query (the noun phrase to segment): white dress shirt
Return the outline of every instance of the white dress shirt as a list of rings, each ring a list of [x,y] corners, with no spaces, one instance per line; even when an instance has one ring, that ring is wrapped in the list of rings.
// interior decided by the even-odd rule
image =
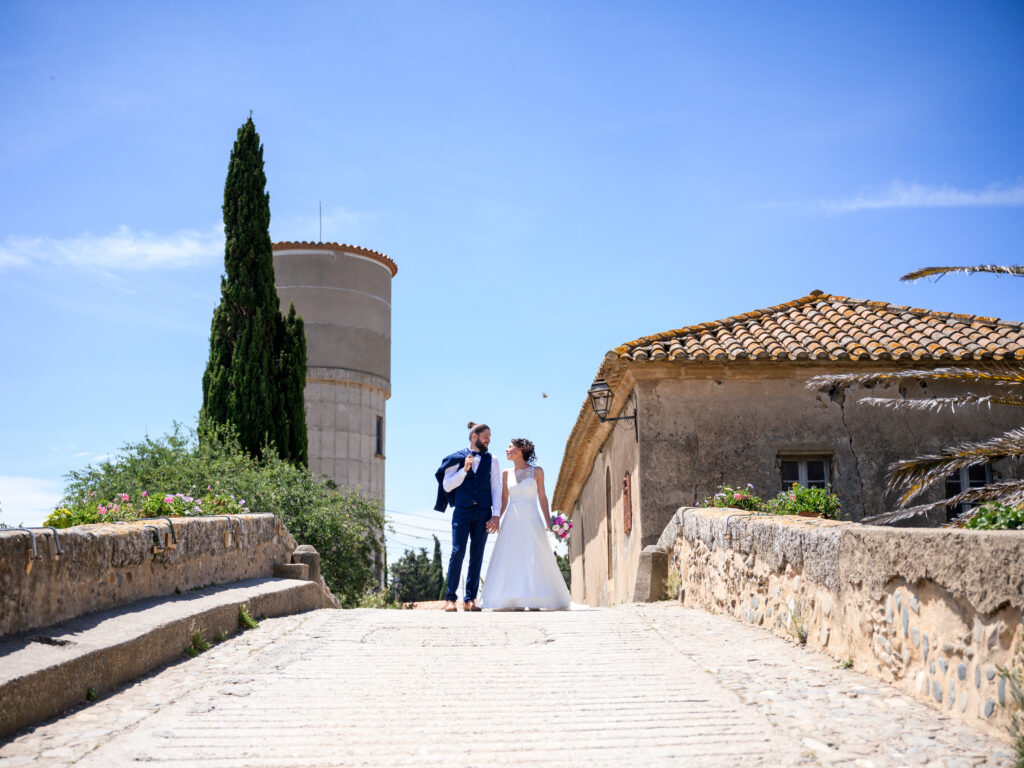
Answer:
[[[498,460],[492,455],[490,471],[490,480],[492,500],[492,516],[498,516],[501,509],[502,494],[501,473]],[[446,469],[442,484],[445,492],[449,493],[461,485],[467,475],[463,463]],[[481,455],[473,456],[473,467],[471,471],[475,473],[481,463]]]

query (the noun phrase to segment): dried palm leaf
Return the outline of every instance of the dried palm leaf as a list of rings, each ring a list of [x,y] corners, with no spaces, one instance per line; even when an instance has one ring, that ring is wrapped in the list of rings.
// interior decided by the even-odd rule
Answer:
[[[1024,276],[1024,266],[1018,265],[979,265],[973,266],[933,267],[923,268],[909,273],[901,277],[901,281],[911,281],[936,275],[939,280],[944,274],[957,273],[969,274],[974,273],[992,273]]]
[[[966,503],[983,503],[989,501],[997,501],[1012,506],[1024,505],[1024,480],[1008,480],[981,487],[969,489],[951,497],[935,502],[917,505],[863,518],[860,522],[873,525],[887,525],[911,519],[934,509]]]
[[[951,366],[929,369],[910,369],[902,371],[877,371],[865,373],[833,374],[820,375],[808,379],[805,388],[812,390],[825,391],[833,388],[844,389],[858,385],[872,385],[882,383],[899,383],[911,380],[934,380],[976,382],[982,381],[998,385],[1017,384],[1024,384],[1024,364],[1004,364],[977,366]]]
[[[977,442],[965,442],[942,450],[938,453],[924,455],[910,459],[895,462],[889,466],[889,471],[887,491],[893,493],[903,491],[899,499],[899,506],[903,507],[919,495],[951,474],[969,466],[994,462],[1004,458],[1024,456],[1024,428],[1016,428],[989,440]]]
[[[864,397],[856,401],[860,404],[864,404],[897,410],[923,410],[935,412],[941,412],[944,408],[954,412],[958,406],[990,406],[994,404],[1001,405],[1024,406],[1024,397],[999,397],[988,395],[980,395],[968,394],[961,396],[926,398]]]

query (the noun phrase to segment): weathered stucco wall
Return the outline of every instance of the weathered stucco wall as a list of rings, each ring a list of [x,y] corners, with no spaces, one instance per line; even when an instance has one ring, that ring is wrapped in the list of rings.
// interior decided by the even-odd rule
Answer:
[[[639,442],[633,437],[631,421],[605,425],[593,438],[600,448],[593,458],[592,468],[572,506],[578,543],[571,551],[575,600],[598,606],[631,599],[640,551],[655,541],[680,505],[694,505],[715,493],[720,484],[753,485],[754,494],[771,499],[782,489],[779,456],[830,456],[830,484],[842,501],[844,514],[855,520],[895,508],[885,491],[887,467],[895,460],[919,455],[956,442],[986,438],[1017,426],[1013,409],[981,408],[959,413],[898,412],[856,403],[865,395],[927,397],[948,395],[960,391],[949,385],[912,383],[901,391],[895,386],[857,387],[841,398],[806,389],[806,380],[817,374],[865,371],[865,365],[768,361],[726,363],[648,363],[629,367],[622,384],[638,411]],[[626,467],[637,469],[633,484],[633,532],[627,541],[614,527],[622,517],[620,506],[612,515],[612,575],[607,574],[605,473],[610,467],[612,486],[620,486]],[[993,466],[993,478],[1021,476],[1021,464],[1004,461]],[[920,501],[940,500],[943,490],[940,486]],[[934,522],[945,513],[940,509],[933,513]],[[631,403],[619,415],[633,412]],[[889,363],[888,369],[908,368]]]
[[[817,374],[864,370],[864,366],[781,363],[737,363],[651,367],[639,373],[636,388],[641,418],[642,473],[640,478],[645,500],[643,515],[660,531],[679,505],[694,505],[715,492],[720,484],[753,484],[755,494],[767,499],[782,490],[777,461],[780,453],[826,454],[832,456],[832,486],[852,520],[892,510],[895,501],[885,495],[885,476],[890,462],[935,450],[955,442],[987,438],[1020,425],[1013,409],[981,408],[954,413],[898,412],[856,403],[863,395],[901,396],[895,385],[853,389],[841,398],[805,389],[805,380]],[[920,398],[962,393],[962,389],[933,382],[923,386],[916,382],[905,389],[906,396]],[[1008,464],[995,466],[996,474],[1014,472]],[[930,498],[941,499],[941,487]]]
[[[680,583],[680,599],[685,605],[728,614],[844,660],[852,659],[854,668],[897,686],[950,715],[960,717],[1006,739],[1011,703],[1006,683],[995,668],[1012,665],[1021,648],[1024,601],[1024,536],[1021,532],[878,528],[849,523],[794,517],[775,517],[732,510],[682,508],[675,513],[657,547],[671,551],[668,584]]]
[[[639,448],[632,421],[606,423],[607,436],[573,509],[559,511],[571,513],[574,525],[570,540],[571,581],[573,598],[576,602],[603,605],[625,602],[631,599],[633,582],[642,545],[641,507],[642,501],[638,478],[638,464]],[[627,473],[630,477],[630,533],[626,532],[626,497],[623,486]],[[624,410],[632,413],[632,406]]]
[[[29,535],[19,530],[0,530],[0,636],[52,624],[87,613],[206,585],[274,575],[275,566],[291,564],[296,542],[272,514],[200,518],[173,518],[176,548],[165,519],[141,521],[136,523],[75,526],[58,532],[63,555],[55,556],[53,533],[36,530],[37,559],[33,559]],[[155,527],[163,551],[154,552],[154,530],[146,525]],[[331,603],[325,586],[325,608]],[[301,567],[291,566],[297,576]]]

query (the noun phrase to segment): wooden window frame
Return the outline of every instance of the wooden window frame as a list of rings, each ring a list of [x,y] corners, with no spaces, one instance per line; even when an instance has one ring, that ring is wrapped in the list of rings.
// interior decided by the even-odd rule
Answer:
[[[797,483],[802,487],[821,487],[809,485],[807,463],[818,461],[823,462],[824,488],[830,488],[832,484],[833,473],[832,468],[833,454],[821,452],[807,453],[789,452],[779,452],[776,461],[777,474],[782,490],[788,490],[793,483],[786,484],[782,477],[782,462],[797,462]]]
[[[962,492],[966,488],[982,487],[992,482],[991,464],[979,463],[961,469],[947,477],[944,486],[945,499],[955,494],[950,492],[949,484],[954,476],[959,487],[956,493]],[[949,521],[962,515],[975,506],[968,502],[946,506],[946,520]],[[984,469],[984,480],[975,483],[970,480],[970,470],[980,466]]]

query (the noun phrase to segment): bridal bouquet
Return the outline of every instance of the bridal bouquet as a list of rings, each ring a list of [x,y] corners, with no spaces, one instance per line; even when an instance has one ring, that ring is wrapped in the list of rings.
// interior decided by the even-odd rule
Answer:
[[[564,541],[568,537],[573,525],[571,521],[562,515],[559,514],[551,518],[551,529],[559,539]]]

